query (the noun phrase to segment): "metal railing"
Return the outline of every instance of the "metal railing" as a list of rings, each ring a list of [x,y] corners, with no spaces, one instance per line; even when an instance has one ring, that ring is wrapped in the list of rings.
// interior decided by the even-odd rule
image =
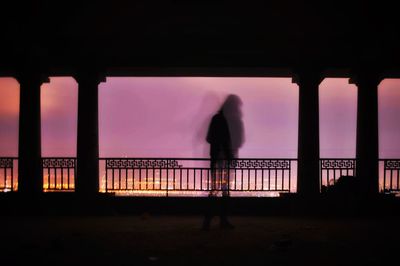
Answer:
[[[76,167],[76,158],[70,157],[56,157],[58,158],[50,157],[43,157],[42,160],[43,184],[43,190],[46,192],[64,191],[66,192],[70,191],[74,191],[75,187]]]
[[[263,159],[259,158],[251,159],[235,159],[228,165],[211,170],[210,159],[204,158],[100,158],[100,186],[102,192],[136,192],[163,191],[167,195],[171,193],[223,191],[248,193],[249,192],[296,192],[296,159]],[[70,157],[42,157],[43,190],[47,192],[66,191],[74,191],[76,175],[76,158]],[[340,176],[356,176],[356,158],[322,158],[320,162],[320,185],[328,187],[334,185]],[[379,165],[380,191],[384,193],[400,193],[400,159],[379,159]],[[0,157],[0,192],[18,191],[18,157]]]
[[[166,195],[171,192],[204,192],[217,191],[240,192],[290,192],[292,187],[292,163],[298,160],[292,159],[237,159],[233,160],[229,163],[225,162],[214,168],[210,167],[210,159],[202,158],[100,158],[101,189],[105,192],[135,192],[152,191],[165,192]]]
[[[321,189],[324,187],[328,187],[334,185],[338,179],[342,176],[356,176],[356,158],[324,158],[320,160],[320,185]]]
[[[16,157],[1,157],[0,160],[0,192],[5,192],[16,191],[18,187],[18,181],[17,174],[16,172],[18,168],[17,163],[18,165],[18,158]]]
[[[386,193],[399,193],[400,191],[400,159],[380,159],[379,162],[381,171],[383,171],[383,175],[382,188],[381,192]]]

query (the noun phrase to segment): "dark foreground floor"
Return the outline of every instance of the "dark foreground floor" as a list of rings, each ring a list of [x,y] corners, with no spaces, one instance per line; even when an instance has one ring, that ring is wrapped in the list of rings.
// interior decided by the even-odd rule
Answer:
[[[399,243],[400,239],[399,218],[332,218],[290,217],[230,217],[236,228],[232,230],[221,230],[218,226],[218,219],[214,218],[211,230],[207,232],[199,230],[202,220],[201,216],[162,216],[143,215],[139,216],[62,216],[3,216],[0,221],[1,235],[0,251],[1,257],[0,265],[183,265],[380,265],[393,260],[398,262]]]

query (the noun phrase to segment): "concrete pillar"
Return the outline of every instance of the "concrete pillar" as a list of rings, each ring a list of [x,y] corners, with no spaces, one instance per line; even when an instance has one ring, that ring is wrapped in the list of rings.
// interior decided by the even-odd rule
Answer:
[[[356,166],[356,174],[362,182],[363,189],[366,194],[375,194],[379,192],[379,172],[378,168],[379,150],[378,123],[378,86],[382,79],[377,71],[369,70],[358,70],[349,81],[358,87],[357,114],[357,129],[356,152],[357,163]]]
[[[298,170],[297,191],[300,196],[313,196],[319,194],[320,190],[319,177],[319,126],[319,85],[322,80],[321,75],[318,71],[309,69],[297,71],[293,79],[293,82],[298,84],[299,88],[299,118],[298,141]]]
[[[77,145],[77,175],[75,183],[75,191],[80,195],[85,196],[96,195],[99,191],[99,143],[98,120],[98,86],[100,82],[105,80],[96,73],[81,73],[75,76],[78,83],[78,122]]]
[[[46,81],[40,74],[34,73],[22,73],[16,77],[20,85],[20,103],[19,126],[19,137],[18,154],[19,158],[18,165],[18,192],[22,194],[40,194],[43,190],[43,180],[41,156],[41,137],[40,88],[42,83]]]

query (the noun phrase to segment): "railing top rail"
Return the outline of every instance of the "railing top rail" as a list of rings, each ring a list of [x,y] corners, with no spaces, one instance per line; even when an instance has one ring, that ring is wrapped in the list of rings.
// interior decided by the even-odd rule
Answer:
[[[320,160],[356,160],[356,158],[320,158]]]
[[[44,159],[75,159],[78,157],[42,157],[41,159],[43,160]]]
[[[163,158],[164,157],[99,157],[99,160],[125,160],[123,159],[130,160],[180,160],[185,161],[183,160],[198,161],[208,161],[211,159],[209,158],[181,158],[183,157],[179,158],[170,157],[172,158],[167,157]],[[231,160],[278,160],[295,161],[298,159],[296,158],[235,158]]]
[[[99,160],[118,159],[127,159],[148,160],[162,160],[160,159],[166,160],[164,159],[173,160],[210,160],[210,158],[192,158],[188,157],[182,158],[183,157],[178,158],[172,157],[99,157]],[[298,159],[296,158],[236,158],[233,160],[286,160],[295,161]],[[61,157],[55,156],[54,157],[50,156],[45,156],[47,157],[40,157],[43,159],[75,159],[78,157],[74,156],[65,156]],[[320,158],[320,160],[356,160],[356,158]],[[19,159],[19,157],[17,156],[0,156],[1,159]],[[378,160],[380,161],[389,160],[400,160],[400,158],[379,158]]]

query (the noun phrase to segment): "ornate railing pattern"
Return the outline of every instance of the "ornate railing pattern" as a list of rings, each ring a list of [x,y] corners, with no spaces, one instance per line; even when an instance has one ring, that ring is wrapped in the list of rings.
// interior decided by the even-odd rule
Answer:
[[[153,191],[206,191],[227,189],[230,191],[249,192],[263,191],[294,192],[296,186],[292,187],[294,165],[295,159],[241,159],[233,160],[230,164],[216,170],[214,176],[214,184],[210,168],[210,160],[201,158],[101,158],[99,163],[103,162],[104,169],[100,171],[101,175],[100,180],[104,190],[108,192],[129,191],[142,191],[146,190]],[[74,191],[76,174],[76,158],[42,158],[44,191]],[[321,186],[329,186],[334,184],[340,176],[347,175],[356,176],[356,159],[326,158],[320,160],[320,180]],[[381,193],[400,193],[400,159],[379,159]],[[18,157],[0,157],[0,192],[16,191],[18,187]],[[226,187],[221,186],[225,182]]]
[[[63,158],[59,157],[60,158],[42,158],[43,183],[43,187],[44,191],[48,192],[55,191],[74,191],[75,184],[76,170],[76,158],[64,157]]]
[[[17,176],[15,172],[15,169],[17,169],[16,164],[17,158],[13,157],[1,157],[0,160],[0,192],[4,192],[15,191],[17,190]]]
[[[383,163],[383,192],[388,193],[396,192],[400,192],[400,159],[381,159],[380,162]]]
[[[340,176],[356,176],[356,159],[352,158],[325,158],[320,160],[320,187],[324,186],[328,187],[335,184],[337,180]]]
[[[238,159],[232,160],[230,164],[222,163],[212,172],[210,165],[210,160],[205,158],[101,158],[100,161],[103,162],[104,168],[103,187],[105,192],[131,191],[204,191],[221,190],[247,192],[265,192],[269,191],[290,192],[291,188],[292,170],[292,163],[296,159]]]
[[[109,169],[130,169],[137,168],[178,168],[182,167],[182,166],[178,164],[177,160],[171,159],[110,159],[106,160],[106,168]]]

